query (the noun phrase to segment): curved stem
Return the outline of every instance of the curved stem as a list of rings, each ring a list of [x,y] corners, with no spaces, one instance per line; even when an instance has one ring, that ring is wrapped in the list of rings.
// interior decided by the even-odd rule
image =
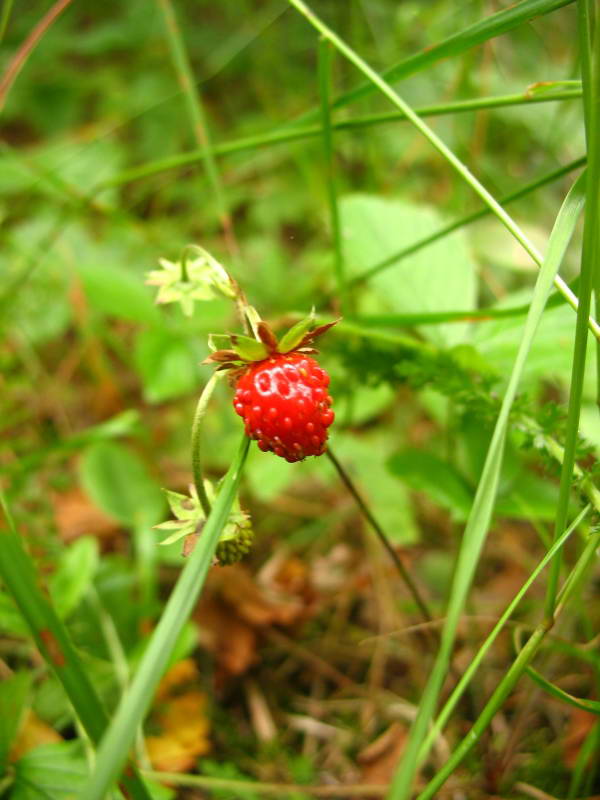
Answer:
[[[425,620],[430,623],[433,619],[428,607],[418,588],[403,564],[380,525],[371,512],[367,504],[358,491],[345,469],[329,447],[326,453],[342,481],[350,492],[365,518],[377,535],[390,556]]]
[[[211,377],[205,386],[200,396],[196,409],[192,426],[191,443],[192,466],[194,483],[201,505],[207,518],[211,510],[211,505],[205,490],[202,471],[202,459],[201,444],[202,424],[210,398],[219,379],[223,373],[215,372]]]

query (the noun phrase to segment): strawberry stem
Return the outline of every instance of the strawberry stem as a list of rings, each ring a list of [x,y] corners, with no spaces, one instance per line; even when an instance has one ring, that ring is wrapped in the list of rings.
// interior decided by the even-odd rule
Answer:
[[[194,483],[201,505],[207,519],[211,509],[211,505],[205,490],[203,477],[201,440],[202,424],[210,398],[219,379],[223,373],[215,372],[206,384],[199,398],[192,425],[191,442],[192,466]]]
[[[340,478],[352,496],[363,515],[377,535],[387,551],[426,622],[432,622],[432,616],[426,603],[417,586],[406,569],[382,528],[374,516],[345,469],[329,447],[325,452],[335,468]]]

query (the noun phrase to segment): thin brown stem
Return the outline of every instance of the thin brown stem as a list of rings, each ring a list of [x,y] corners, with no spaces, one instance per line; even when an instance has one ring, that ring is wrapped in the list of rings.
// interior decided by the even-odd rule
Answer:
[[[354,499],[361,512],[380,540],[390,557],[426,622],[432,622],[433,618],[427,604],[417,586],[408,572],[390,541],[351,479],[347,472],[329,447],[326,452],[331,462],[335,468],[340,478]]]

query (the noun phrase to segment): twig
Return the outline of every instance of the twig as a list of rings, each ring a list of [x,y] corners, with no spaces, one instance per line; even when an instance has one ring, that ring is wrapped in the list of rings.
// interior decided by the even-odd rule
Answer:
[[[395,565],[426,622],[432,622],[433,618],[424,599],[415,583],[406,569],[382,528],[371,512],[367,504],[358,491],[345,469],[328,446],[327,454],[338,474],[357,504],[365,518],[376,533]]]

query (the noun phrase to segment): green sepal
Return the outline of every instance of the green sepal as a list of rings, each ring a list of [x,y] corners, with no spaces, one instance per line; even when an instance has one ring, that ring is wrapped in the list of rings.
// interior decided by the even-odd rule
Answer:
[[[264,360],[268,355],[268,351],[266,347],[262,342],[247,336],[236,334],[209,334],[208,341],[208,345],[212,353],[229,352],[233,353],[242,361],[250,362]],[[216,359],[209,357],[209,361]]]
[[[227,350],[232,349],[231,336],[227,334],[214,334],[210,333],[208,337],[208,343],[209,349],[213,352],[221,350]]]
[[[280,353],[287,353],[299,346],[305,336],[311,329],[314,326],[315,320],[314,310],[308,317],[300,321],[290,328],[280,341],[278,349]]]
[[[231,347],[244,361],[259,361],[267,358],[268,354],[267,349],[263,343],[253,338],[242,335],[232,334],[230,337]]]

